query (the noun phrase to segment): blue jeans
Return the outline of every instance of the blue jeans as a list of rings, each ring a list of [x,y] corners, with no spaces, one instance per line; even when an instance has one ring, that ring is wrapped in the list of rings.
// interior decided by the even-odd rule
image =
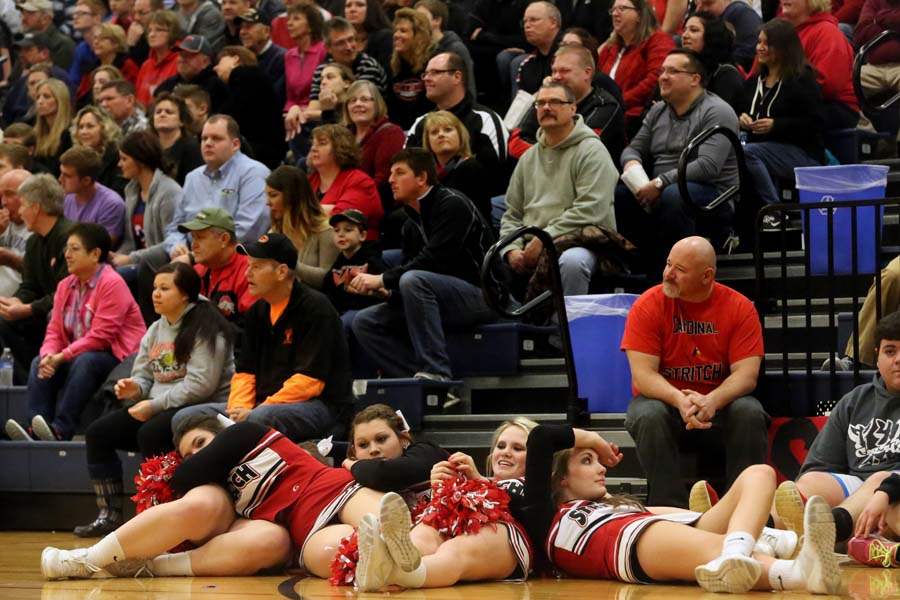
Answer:
[[[807,153],[795,145],[775,142],[759,142],[755,143],[747,143],[744,147],[745,162],[757,193],[762,201],[767,204],[777,204],[780,200],[775,184],[776,179],[793,179],[794,167],[820,166]]]
[[[677,184],[672,183],[664,188],[656,205],[649,214],[640,206],[635,198],[624,184],[618,184],[615,193],[615,204],[617,231],[637,246],[646,264],[648,274],[652,276],[660,275],[671,247],[679,240],[697,234],[705,235],[712,238],[714,247],[718,250],[725,241],[734,211],[728,202],[707,213],[703,213],[699,224],[693,208],[681,198]],[[711,185],[688,181],[687,186],[693,203],[698,206],[706,206],[718,196],[718,191]]]
[[[88,401],[97,391],[119,361],[110,352],[85,352],[77,356],[71,361],[60,365],[52,377],[45,379],[38,378],[38,366],[40,362],[40,356],[33,358],[29,375],[27,395],[28,400],[29,420],[38,415],[42,415],[62,439],[67,440],[73,437],[82,410]]]
[[[334,425],[333,417],[324,402],[318,399],[312,399],[306,401],[287,404],[261,404],[252,409],[247,420],[271,427],[279,431],[296,443],[327,435]],[[172,432],[177,432],[181,424],[188,418],[199,415],[207,416],[226,415],[227,403],[204,403],[183,408],[176,413],[172,419]]]
[[[593,252],[584,247],[573,247],[563,252],[559,259],[559,265],[564,295],[568,296],[588,294],[591,279],[597,266],[597,259]]]
[[[407,377],[419,371],[451,377],[452,373],[444,330],[455,329],[469,329],[481,324],[497,320],[497,315],[486,305],[480,288],[459,278],[427,271],[414,270],[404,273],[399,282],[400,306],[394,301],[359,310],[351,326],[358,342],[375,360],[379,367],[390,377]]]

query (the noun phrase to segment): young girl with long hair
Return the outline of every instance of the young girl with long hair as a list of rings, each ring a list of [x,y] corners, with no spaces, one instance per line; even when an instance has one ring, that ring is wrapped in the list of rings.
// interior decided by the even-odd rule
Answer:
[[[313,191],[305,174],[296,167],[283,165],[275,169],[266,179],[266,195],[271,217],[272,231],[282,233],[288,237],[297,249],[298,253],[297,273],[303,282],[317,289],[321,288],[323,278],[338,254],[338,250],[333,241],[333,234],[328,221],[328,217]]]
[[[174,262],[163,266],[156,273],[152,298],[154,310],[161,317],[152,324],[143,338],[129,378],[119,379],[114,389],[117,398],[128,406],[101,417],[89,426],[86,433],[88,468],[94,487],[100,513],[92,523],[75,528],[75,534],[82,538],[110,533],[122,524],[122,465],[115,450],[138,450],[146,458],[172,450],[171,418],[181,407],[205,401],[223,401],[227,399],[234,370],[232,328],[215,307],[199,297],[201,282],[195,271],[186,264]]]

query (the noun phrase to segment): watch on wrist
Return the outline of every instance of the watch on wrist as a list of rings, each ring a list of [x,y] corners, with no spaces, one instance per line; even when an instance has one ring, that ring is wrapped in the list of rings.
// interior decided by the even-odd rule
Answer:
[[[651,182],[656,189],[660,190],[664,187],[663,182],[660,177],[655,177]]]

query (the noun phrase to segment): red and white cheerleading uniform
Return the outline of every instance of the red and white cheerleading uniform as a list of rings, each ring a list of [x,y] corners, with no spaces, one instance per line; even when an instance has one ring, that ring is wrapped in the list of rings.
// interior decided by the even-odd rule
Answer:
[[[629,583],[654,583],[640,567],[637,556],[637,543],[643,532],[653,523],[665,520],[691,525],[699,519],[700,514],[691,512],[656,515],[634,506],[616,506],[590,501],[572,501],[564,504],[558,509],[547,538],[545,550],[551,563],[560,570],[575,577],[618,580]]]
[[[216,436],[210,444],[184,461],[172,478],[172,488],[181,496],[200,484],[220,484],[231,493],[237,514],[244,518],[270,521],[286,527],[301,556],[306,541],[314,533],[336,519],[348,500],[361,488],[347,469],[326,467],[279,432],[259,424],[245,421],[227,428]]]

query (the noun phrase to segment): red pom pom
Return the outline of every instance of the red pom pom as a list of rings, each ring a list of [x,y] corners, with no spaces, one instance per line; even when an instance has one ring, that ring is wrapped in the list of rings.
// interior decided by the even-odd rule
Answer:
[[[470,480],[461,476],[456,478],[444,480],[435,484],[431,501],[420,514],[419,521],[434,528],[444,537],[454,537],[464,534],[476,534],[485,524],[494,528],[498,522],[508,523],[513,521],[509,508],[509,495],[492,481],[478,479]]]
[[[135,477],[136,494],[131,497],[136,506],[136,512],[139,513],[153,506],[177,499],[176,495],[168,484],[182,460],[177,452],[173,451],[164,455],[160,455],[148,458],[142,464],[139,472]]]
[[[358,536],[356,530],[350,535],[345,537],[340,541],[339,546],[330,566],[331,576],[328,581],[335,586],[353,585],[355,581],[355,573],[357,564],[359,559],[358,542]]]

